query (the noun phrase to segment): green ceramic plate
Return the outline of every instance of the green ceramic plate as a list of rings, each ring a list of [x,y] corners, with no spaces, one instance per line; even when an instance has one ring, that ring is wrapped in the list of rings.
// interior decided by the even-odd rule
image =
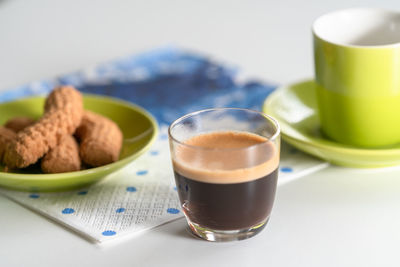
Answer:
[[[273,92],[266,100],[264,104],[263,111],[277,119],[281,126],[282,136],[284,140],[303,151],[335,164],[351,167],[357,167],[368,168],[392,166],[400,164],[400,144],[385,148],[377,149],[363,149],[337,143],[322,135],[320,130],[320,126],[315,95],[315,83],[312,79],[306,81],[282,87]]]
[[[123,132],[124,140],[120,158],[117,162],[100,167],[74,172],[55,174],[40,174],[34,166],[18,173],[7,173],[3,171],[3,166],[0,165],[0,186],[17,190],[34,191],[52,191],[69,190],[89,185],[100,180],[109,174],[123,167],[143,153],[147,150],[155,139],[158,130],[156,121],[147,111],[133,104],[112,98],[93,95],[84,95],[84,103],[85,109],[93,111],[108,117],[117,123]],[[44,97],[32,97],[10,102],[0,103],[0,125],[10,118],[17,116],[29,116],[35,118],[39,118],[43,111]]]

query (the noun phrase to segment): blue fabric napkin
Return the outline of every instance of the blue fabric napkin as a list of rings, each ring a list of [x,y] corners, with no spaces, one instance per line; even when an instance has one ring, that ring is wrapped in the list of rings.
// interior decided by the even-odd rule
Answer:
[[[0,101],[6,101],[37,94],[47,94],[55,85],[68,84],[76,86],[81,92],[105,95],[120,98],[138,104],[151,112],[161,124],[167,125],[177,118],[189,112],[201,109],[215,107],[239,107],[260,110],[264,100],[277,86],[250,80],[244,83],[235,82],[236,69],[221,65],[202,55],[191,53],[175,47],[165,47],[140,54],[120,59],[91,68],[55,78],[32,83],[0,93]]]

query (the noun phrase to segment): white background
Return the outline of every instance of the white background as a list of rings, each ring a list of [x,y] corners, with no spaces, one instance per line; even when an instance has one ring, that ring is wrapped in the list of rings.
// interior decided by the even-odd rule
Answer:
[[[311,24],[319,15],[336,9],[361,6],[380,7],[400,10],[400,1],[357,1],[353,0],[319,1],[294,1],[284,0],[266,1],[170,0],[124,1],[40,0],[34,1],[0,0],[0,91],[29,82],[66,73],[128,54],[136,53],[166,44],[174,44],[203,53],[238,66],[256,77],[279,84],[288,83],[313,76]],[[280,187],[271,220],[261,235],[245,241],[228,243],[212,243],[196,240],[185,232],[185,220],[179,220],[120,243],[97,247],[58,225],[0,196],[0,266],[215,266],[400,266],[399,246],[400,242],[400,169],[372,170],[356,170],[330,166],[325,170]]]

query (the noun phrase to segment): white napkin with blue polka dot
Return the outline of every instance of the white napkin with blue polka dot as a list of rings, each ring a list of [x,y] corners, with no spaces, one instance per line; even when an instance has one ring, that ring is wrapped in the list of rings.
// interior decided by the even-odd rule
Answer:
[[[161,125],[160,136],[148,152],[121,170],[110,175],[101,182],[90,187],[77,191],[61,193],[29,193],[0,189],[3,195],[73,230],[89,240],[100,243],[139,233],[165,223],[182,217],[174,181],[170,159],[166,128],[171,121],[189,112],[210,107],[221,107],[226,106],[259,109],[267,95],[275,89],[274,85],[255,81],[237,82],[236,70],[212,61],[206,57],[173,47],[167,47],[128,57],[52,79],[32,83],[1,93],[0,101],[6,101],[37,94],[46,94],[55,86],[62,84],[72,84],[83,92],[107,95],[131,101],[149,110],[157,119]],[[281,147],[281,160],[278,184],[281,185],[302,176],[328,166],[328,164],[305,154],[283,143]]]
[[[160,136],[148,152],[123,169],[110,175],[101,182],[90,187],[78,191],[59,193],[29,193],[0,189],[1,194],[31,209],[72,229],[85,238],[98,243],[140,233],[141,232],[182,217],[183,215],[181,211],[174,182],[173,173],[170,160],[168,142],[165,129],[162,129]],[[311,157],[284,143],[281,148],[281,159],[278,186],[307,174],[326,167],[327,163]]]

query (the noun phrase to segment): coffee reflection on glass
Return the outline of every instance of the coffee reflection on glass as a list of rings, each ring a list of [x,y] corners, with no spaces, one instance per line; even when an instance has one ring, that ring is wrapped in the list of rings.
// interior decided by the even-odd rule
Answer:
[[[210,241],[225,241],[246,239],[260,232],[265,226],[270,216],[275,196],[278,174],[280,139],[279,125],[274,119],[260,112],[244,109],[224,108],[205,110],[189,114],[173,122],[169,129],[169,135],[171,154],[177,188],[182,208],[190,228],[195,235]]]

